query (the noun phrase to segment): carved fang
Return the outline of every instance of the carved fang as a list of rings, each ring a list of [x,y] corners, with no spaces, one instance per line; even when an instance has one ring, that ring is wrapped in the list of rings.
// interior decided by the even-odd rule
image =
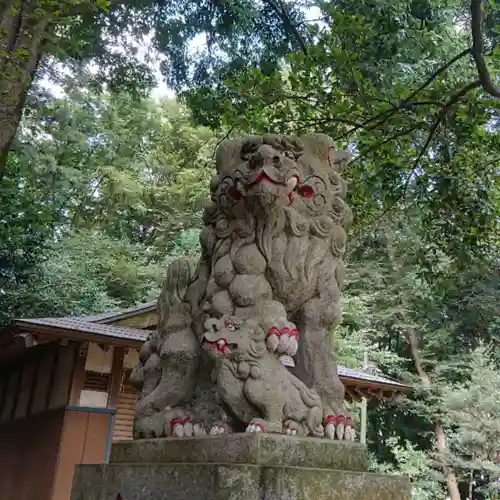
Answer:
[[[292,191],[293,191],[297,185],[298,183],[298,179],[296,176],[292,176],[287,182],[287,186],[291,192]]]

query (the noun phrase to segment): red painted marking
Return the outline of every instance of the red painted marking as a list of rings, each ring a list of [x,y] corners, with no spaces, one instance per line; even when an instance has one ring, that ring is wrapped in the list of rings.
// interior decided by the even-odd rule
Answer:
[[[269,329],[266,336],[268,337],[273,334],[276,334],[278,336],[282,335],[281,334],[278,328],[274,327],[273,327]]]
[[[225,352],[227,348],[227,343],[226,339],[222,338],[220,338],[215,341],[210,341],[204,337],[203,339],[203,343],[208,345],[211,348],[215,348],[219,351],[223,353],[225,353]],[[225,342],[223,343],[225,344],[220,345],[217,343],[221,341]]]
[[[171,433],[172,435],[173,433],[174,426],[179,424],[181,425],[185,425],[189,420],[189,416],[186,416],[182,418],[178,417],[172,419],[170,423],[170,427]]]
[[[116,496],[116,500],[122,500],[122,497],[120,493],[119,492]]]
[[[335,424],[337,423],[337,417],[333,415],[326,415],[324,419],[324,424],[325,426],[330,423]]]
[[[285,334],[288,334],[289,336],[294,337],[298,340],[299,340],[299,335],[297,329],[291,329],[287,327],[284,327],[281,331],[276,327],[271,327],[268,331],[266,335],[266,337],[270,337],[269,336],[274,334],[280,337]]]
[[[299,187],[297,191],[298,191],[299,195],[305,198],[311,198],[314,194],[314,192],[311,186],[306,186],[308,185]]]

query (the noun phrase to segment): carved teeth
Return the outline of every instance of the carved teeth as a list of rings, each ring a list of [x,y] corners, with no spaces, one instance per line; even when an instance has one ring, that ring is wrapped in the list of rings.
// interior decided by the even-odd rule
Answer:
[[[218,340],[217,342],[217,346],[220,348],[225,347],[223,346],[227,343],[223,340]]]
[[[292,176],[287,182],[287,186],[291,192],[292,191],[294,190],[298,183],[298,179],[296,176]]]

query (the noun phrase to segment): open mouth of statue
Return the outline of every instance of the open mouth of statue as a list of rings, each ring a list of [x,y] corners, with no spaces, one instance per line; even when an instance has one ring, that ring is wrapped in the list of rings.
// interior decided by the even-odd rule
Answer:
[[[209,340],[205,335],[201,343],[211,349],[214,349],[221,353],[225,354],[229,352],[237,347],[237,345],[229,343],[223,338],[218,339],[213,341]]]
[[[296,193],[303,197],[308,198],[313,196],[313,191],[311,187],[307,185],[301,186],[299,178],[297,175],[293,175],[287,182],[280,182],[276,181],[267,175],[265,171],[261,171],[256,177],[254,181],[243,186],[244,193],[249,193],[249,191],[260,183],[265,182],[282,187],[286,187],[286,195],[291,203],[293,196],[293,194]],[[230,189],[228,194],[231,199],[236,201],[240,199],[242,195],[240,191],[234,187]]]
[[[276,181],[271,178],[262,170],[256,177],[255,181],[245,186],[245,189],[247,192],[253,187],[261,182],[268,182],[280,186],[285,186],[289,189],[290,193],[294,190],[299,183],[299,178],[295,175],[290,178],[286,183],[281,183]]]

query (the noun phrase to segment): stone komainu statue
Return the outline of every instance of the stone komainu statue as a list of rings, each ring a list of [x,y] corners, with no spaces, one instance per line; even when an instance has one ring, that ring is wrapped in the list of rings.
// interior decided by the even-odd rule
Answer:
[[[244,431],[249,423],[225,404],[213,375],[214,361],[201,347],[206,321],[227,315],[246,320],[257,320],[266,334],[266,347],[310,389],[320,396],[323,427],[327,437],[352,438],[352,423],[343,410],[344,388],[338,376],[328,332],[340,322],[340,296],[344,273],[342,258],[346,243],[346,229],[351,219],[351,213],[345,202],[346,185],[340,176],[347,160],[346,152],[334,152],[332,140],[327,135],[315,134],[298,138],[278,135],[250,136],[223,142],[216,151],[217,172],[211,182],[211,201],[204,211],[205,226],[200,236],[202,254],[196,271],[192,273],[187,261],[176,261],[169,267],[158,305],[159,327],[142,346],[139,363],[132,374],[132,381],[139,392],[134,434],[136,438],[198,434],[206,427]]]

